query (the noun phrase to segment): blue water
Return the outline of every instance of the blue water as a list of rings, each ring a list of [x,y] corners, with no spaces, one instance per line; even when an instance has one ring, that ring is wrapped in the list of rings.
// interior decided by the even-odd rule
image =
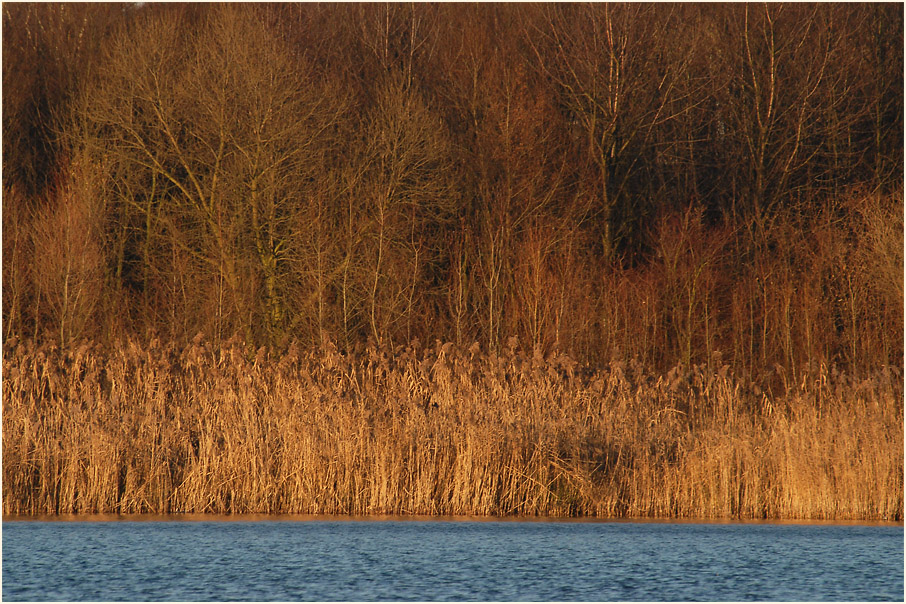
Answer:
[[[55,522],[2,522],[2,598],[6,601],[77,600],[188,601],[209,600],[282,601],[503,600],[508,601],[729,600],[904,600],[904,535],[903,526],[865,526],[653,523],[401,521]]]

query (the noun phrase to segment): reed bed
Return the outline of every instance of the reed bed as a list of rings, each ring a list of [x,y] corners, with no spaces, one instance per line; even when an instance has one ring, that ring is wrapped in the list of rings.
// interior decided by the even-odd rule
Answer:
[[[311,352],[292,346],[281,355],[262,349],[250,357],[236,341],[215,349],[199,337],[186,348],[129,342],[110,350],[86,345],[71,351],[28,342],[7,342],[3,362],[3,510],[4,514],[119,513],[258,513],[496,515],[903,520],[903,376],[887,367],[859,381],[823,368],[778,395],[733,377],[727,368],[677,367],[666,375],[654,375],[636,363],[615,363],[594,372],[563,356],[519,351],[513,346],[497,354],[443,345],[340,354],[333,346]]]

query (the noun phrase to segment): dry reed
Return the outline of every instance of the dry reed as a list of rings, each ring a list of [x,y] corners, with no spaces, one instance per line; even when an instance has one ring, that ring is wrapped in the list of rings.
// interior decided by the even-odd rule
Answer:
[[[781,395],[772,395],[721,371],[678,367],[665,376],[652,375],[636,363],[616,363],[592,373],[560,355],[523,354],[512,347],[498,355],[440,345],[392,351],[373,349],[343,356],[333,348],[306,352],[293,347],[280,356],[261,349],[252,359],[234,342],[217,351],[198,338],[182,351],[153,341],[147,348],[128,342],[110,352],[87,345],[70,352],[26,342],[7,342],[3,363],[3,510],[5,514],[240,512],[248,513],[434,514],[903,520],[903,377],[888,368],[860,381],[823,369]]]

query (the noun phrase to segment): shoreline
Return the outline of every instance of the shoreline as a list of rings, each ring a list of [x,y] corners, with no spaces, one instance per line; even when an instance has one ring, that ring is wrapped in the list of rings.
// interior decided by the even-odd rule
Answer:
[[[270,522],[302,523],[309,522],[325,523],[336,522],[427,522],[450,523],[552,523],[575,524],[674,524],[721,525],[867,526],[905,527],[904,521],[844,519],[827,520],[770,518],[766,519],[726,518],[652,518],[648,517],[626,518],[580,517],[496,516],[396,515],[376,514],[372,515],[316,514],[208,514],[190,513],[184,514],[173,513],[169,514],[73,514],[28,516],[24,515],[3,515],[2,522],[64,522],[69,523],[90,522],[139,522],[143,523],[170,522],[198,523],[205,522],[243,523]]]

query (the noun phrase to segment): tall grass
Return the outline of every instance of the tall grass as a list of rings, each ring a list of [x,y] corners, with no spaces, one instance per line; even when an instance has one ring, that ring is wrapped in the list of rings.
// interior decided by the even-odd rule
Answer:
[[[3,511],[7,514],[154,512],[536,515],[564,516],[849,519],[903,519],[903,377],[888,368],[860,381],[823,368],[814,380],[794,385],[777,396],[732,376],[726,368],[678,367],[666,375],[653,375],[637,363],[613,363],[596,373],[582,368],[565,356],[523,352],[512,346],[497,355],[445,345],[388,350],[370,348],[344,356],[331,347],[311,352],[292,347],[280,356],[263,349],[250,359],[234,341],[215,351],[199,337],[183,350],[153,342],[146,348],[127,341],[112,351],[86,345],[71,351],[8,340],[3,362]]]

